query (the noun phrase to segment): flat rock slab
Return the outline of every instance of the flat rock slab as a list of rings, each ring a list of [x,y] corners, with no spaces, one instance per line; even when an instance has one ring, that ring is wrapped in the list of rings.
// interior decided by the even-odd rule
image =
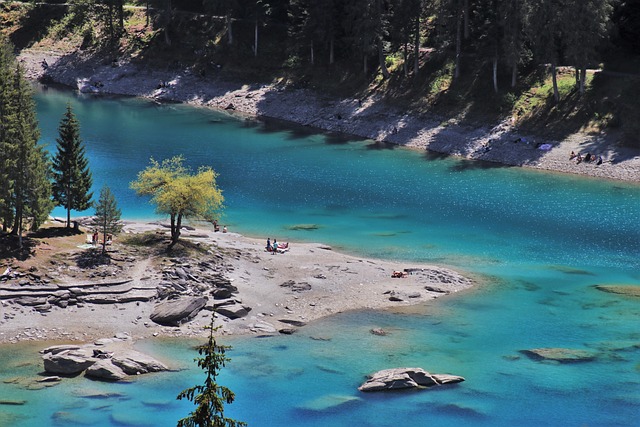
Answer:
[[[199,311],[203,309],[207,302],[208,297],[181,297],[179,298],[163,301],[156,305],[150,317],[151,320],[158,324],[172,326],[179,326],[180,324],[188,321],[197,315]]]
[[[413,388],[425,388],[442,385],[461,382],[465,380],[463,377],[445,374],[431,374],[421,368],[393,368],[376,372],[363,384],[358,389],[364,392],[402,389]]]
[[[561,363],[570,363],[585,362],[594,360],[598,356],[594,352],[587,350],[560,348],[536,348],[538,349],[523,350],[520,352],[535,360],[549,360]]]

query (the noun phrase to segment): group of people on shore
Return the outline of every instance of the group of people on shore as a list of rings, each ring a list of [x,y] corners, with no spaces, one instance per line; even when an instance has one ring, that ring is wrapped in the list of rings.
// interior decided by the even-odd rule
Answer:
[[[277,238],[274,238],[272,243],[270,238],[267,238],[266,251],[272,253],[272,254],[281,253],[288,251],[288,242],[286,243],[278,243],[276,239]]]
[[[219,221],[215,220],[213,221],[214,231],[215,232],[219,232],[220,230],[220,226],[219,228],[218,222]],[[228,230],[226,225],[224,225],[222,231],[223,233],[227,233]]]
[[[590,163],[594,163],[597,165],[601,165],[603,162],[602,156],[589,153],[588,151],[583,157],[581,153],[576,153],[572,150],[569,159],[571,160],[575,159],[577,165],[583,162]]]

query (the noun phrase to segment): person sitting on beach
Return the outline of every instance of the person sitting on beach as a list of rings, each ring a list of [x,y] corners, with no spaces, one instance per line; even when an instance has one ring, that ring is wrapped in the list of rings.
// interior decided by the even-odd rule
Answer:
[[[589,162],[591,161],[591,157],[592,157],[591,153],[588,152],[585,156],[584,160],[585,162]]]
[[[602,157],[599,154],[597,157],[596,165],[601,165],[603,161]]]
[[[578,155],[576,157],[576,164],[577,164],[581,163],[583,159],[582,158],[581,154],[579,152]]]
[[[575,158],[576,156],[575,152],[573,151],[571,151],[569,159],[571,160]]]
[[[227,227],[226,225],[224,226],[223,227],[222,233],[227,233],[228,229],[227,231]]]
[[[213,222],[214,228],[214,232],[219,232],[220,230],[217,220],[214,220]]]

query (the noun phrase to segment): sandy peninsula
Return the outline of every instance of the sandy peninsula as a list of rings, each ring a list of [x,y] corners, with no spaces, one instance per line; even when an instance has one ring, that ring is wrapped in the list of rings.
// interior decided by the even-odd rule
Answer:
[[[384,309],[414,305],[471,287],[475,281],[445,267],[363,258],[338,252],[320,243],[290,243],[288,251],[274,255],[265,250],[265,242],[231,232],[224,233],[203,229],[184,229],[183,237],[193,250],[187,255],[180,252],[167,254],[162,243],[151,251],[123,243],[129,237],[145,233],[163,239],[167,232],[163,225],[131,222],[109,248],[110,263],[102,266],[87,261],[96,251],[85,243],[85,234],[62,237],[41,237],[32,257],[2,266],[0,273],[10,267],[10,274],[0,279],[0,344],[27,340],[86,341],[113,336],[117,333],[129,335],[135,340],[157,336],[194,336],[204,334],[203,326],[210,324],[214,307],[221,307],[215,314],[220,334],[267,334],[292,333],[309,322],[341,312],[362,309]],[[158,304],[172,299],[206,297],[207,303],[190,319],[168,327],[150,320]],[[232,288],[232,295],[219,293],[216,283]],[[392,278],[394,271],[405,272],[404,277]]]

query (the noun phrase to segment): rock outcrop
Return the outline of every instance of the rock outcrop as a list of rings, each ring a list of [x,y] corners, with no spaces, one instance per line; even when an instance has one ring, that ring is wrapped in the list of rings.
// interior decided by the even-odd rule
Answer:
[[[100,340],[94,343],[81,346],[73,345],[52,346],[41,351],[44,364],[44,368],[47,373],[68,376],[75,376],[85,371],[85,376],[96,379],[111,381],[118,381],[126,379],[130,375],[136,375],[169,370],[166,365],[147,355],[130,349],[122,343],[128,339],[113,338]]]
[[[414,388],[426,388],[448,384],[461,382],[465,380],[463,377],[445,374],[431,374],[421,368],[394,368],[379,371],[370,376],[370,378],[358,388],[361,391],[365,392]]]
[[[172,326],[178,326],[182,323],[187,321],[194,317],[203,309],[207,302],[208,297],[193,297],[186,296],[163,301],[156,305],[150,317],[153,322],[163,325]]]
[[[65,350],[55,354],[50,353],[43,355],[44,368],[47,373],[69,376],[76,375],[82,372],[92,365],[96,361],[85,351],[79,349],[77,350]]]

